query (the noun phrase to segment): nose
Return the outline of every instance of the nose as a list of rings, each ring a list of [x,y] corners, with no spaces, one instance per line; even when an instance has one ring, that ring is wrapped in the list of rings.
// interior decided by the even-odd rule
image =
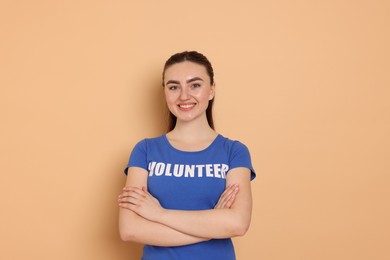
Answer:
[[[189,96],[187,88],[182,88],[180,95],[180,99],[182,100],[186,100],[190,97]]]

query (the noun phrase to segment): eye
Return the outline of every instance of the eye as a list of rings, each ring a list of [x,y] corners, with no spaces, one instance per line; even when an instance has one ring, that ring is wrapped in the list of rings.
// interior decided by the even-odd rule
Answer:
[[[174,90],[178,89],[178,86],[174,85],[172,85],[167,88],[170,90]]]
[[[194,83],[192,86],[192,88],[199,88],[201,85],[197,83]]]

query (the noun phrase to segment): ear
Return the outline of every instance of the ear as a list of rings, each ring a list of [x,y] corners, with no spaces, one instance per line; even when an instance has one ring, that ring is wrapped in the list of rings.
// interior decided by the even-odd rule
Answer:
[[[215,82],[211,87],[210,91],[209,100],[212,100],[214,98],[215,94]]]

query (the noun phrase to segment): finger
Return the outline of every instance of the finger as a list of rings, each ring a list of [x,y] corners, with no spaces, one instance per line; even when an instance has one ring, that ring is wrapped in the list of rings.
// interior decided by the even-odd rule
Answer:
[[[230,207],[233,203],[235,199],[235,195],[237,194],[238,190],[238,186],[236,183],[235,185],[231,185],[233,186],[229,189],[229,193],[224,196],[223,200],[221,200],[221,202],[220,207],[223,208],[230,208]]]
[[[141,201],[145,200],[145,196],[139,194],[135,192],[127,192],[122,195],[118,197],[118,202],[122,202],[127,203],[131,201]]]
[[[231,194],[234,190],[235,188],[235,184],[233,185],[229,185],[227,188],[222,194],[220,198],[221,205],[222,203],[223,205],[226,201],[226,200],[230,198]]]
[[[120,197],[135,196],[141,196],[146,197],[145,191],[144,193],[141,189],[138,188],[132,187],[128,189],[123,191],[121,195],[120,196]]]
[[[214,207],[216,208],[220,208],[223,203],[224,205],[224,202],[226,198],[231,191],[232,185],[228,185],[224,191],[221,195],[218,201],[216,206]]]
[[[126,192],[132,191],[137,192],[141,192],[142,190],[141,188],[132,186],[127,186],[123,188],[123,191]]]
[[[221,199],[221,202],[220,202],[218,207],[221,208],[225,208],[225,206],[228,200],[231,198],[232,194],[230,193],[224,197],[222,201]]]
[[[142,196],[145,197],[148,195],[148,192],[143,190],[143,188],[134,187],[130,186],[123,188],[123,193],[121,193],[125,196],[129,194],[137,194]]]
[[[218,202],[217,201],[217,206],[216,204],[215,208],[222,208],[225,204],[226,200],[231,196],[229,195],[233,192],[234,188],[234,185],[228,185],[225,190],[221,195]]]
[[[128,198],[133,198],[140,199],[141,197],[141,196],[135,193],[127,193],[123,194],[119,196],[118,197],[118,201],[125,200]]]
[[[146,187],[144,187],[142,188],[145,193],[146,195],[147,193],[147,197],[153,201],[155,203],[160,206],[161,206],[161,205],[158,199],[153,196],[153,195],[148,192]]]
[[[238,193],[239,189],[237,187],[233,193],[232,193],[230,198],[229,198],[224,206],[224,208],[231,208],[231,207],[235,201],[236,197],[236,196]]]
[[[123,197],[125,198],[118,199],[118,204],[127,204],[138,205],[142,202],[137,198],[131,197]]]
[[[138,214],[137,211],[138,208],[140,208],[136,205],[129,203],[121,203],[119,204],[118,204],[121,209],[125,209],[130,210]]]

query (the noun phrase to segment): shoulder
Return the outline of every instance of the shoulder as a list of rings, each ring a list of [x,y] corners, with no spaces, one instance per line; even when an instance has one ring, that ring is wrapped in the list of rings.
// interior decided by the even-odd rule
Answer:
[[[252,165],[251,156],[249,150],[245,144],[237,140],[232,140],[228,138],[222,136],[223,140],[224,146],[226,150],[228,153],[230,169],[241,167],[247,168],[250,169],[251,173],[251,180],[255,179],[256,174]]]
[[[227,154],[229,159],[231,162],[236,161],[250,161],[250,153],[248,147],[243,143],[241,141],[229,139],[229,138],[221,136],[223,147]]]
[[[238,140],[231,139],[220,134],[220,138],[224,146],[224,148],[231,152],[234,152],[244,150],[248,151],[248,147],[245,144]]]
[[[159,136],[159,137],[150,138],[146,138],[141,140],[136,143],[130,155],[130,156],[127,167],[125,168],[125,172],[127,175],[127,168],[133,166],[139,167],[145,169],[147,169],[148,165],[148,160],[149,156],[159,152],[158,148],[160,143],[162,142],[163,136]]]

